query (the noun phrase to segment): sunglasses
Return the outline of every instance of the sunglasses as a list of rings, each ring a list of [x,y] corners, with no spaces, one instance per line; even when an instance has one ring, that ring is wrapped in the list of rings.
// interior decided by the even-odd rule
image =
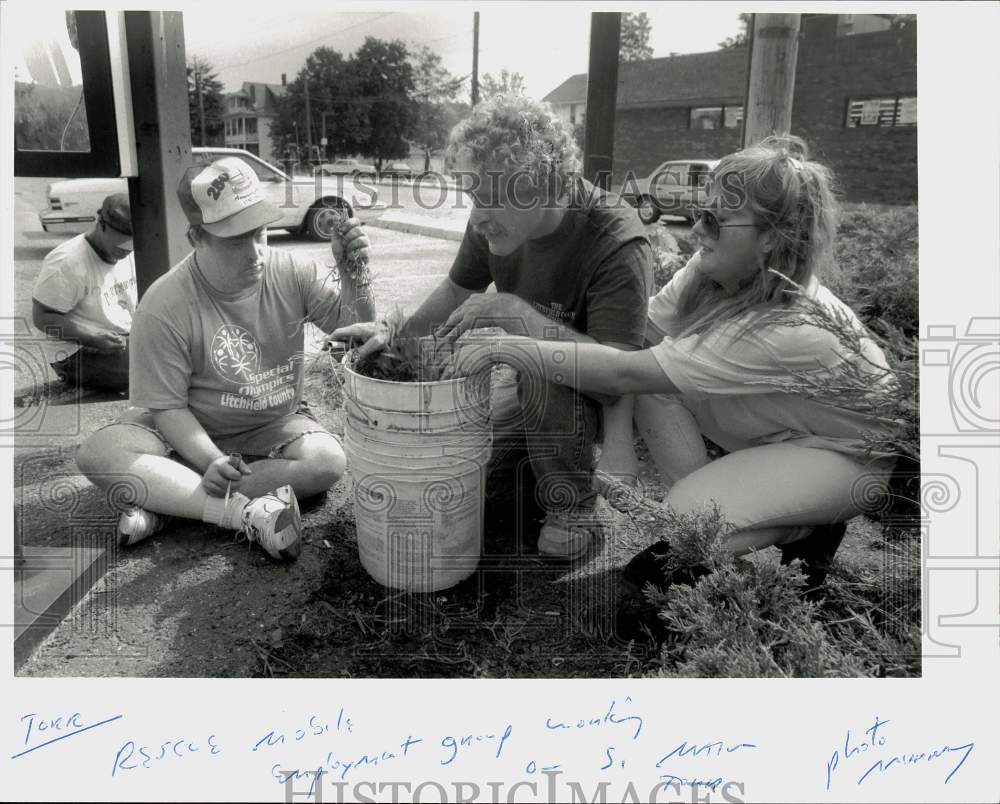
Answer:
[[[722,228],[741,228],[750,227],[757,228],[757,224],[750,223],[746,224],[726,223],[721,223],[716,215],[713,211],[702,208],[692,208],[693,221],[692,225],[696,225],[700,222],[705,229],[707,236],[716,241],[720,237]]]

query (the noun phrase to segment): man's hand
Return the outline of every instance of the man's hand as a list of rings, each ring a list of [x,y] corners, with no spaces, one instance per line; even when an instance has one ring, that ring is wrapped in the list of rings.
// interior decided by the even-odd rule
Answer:
[[[334,330],[326,337],[324,341],[346,341],[350,347],[351,342],[363,342],[359,350],[359,358],[363,358],[373,353],[381,351],[386,347],[388,340],[388,326],[383,322],[362,322]]]
[[[553,323],[528,303],[515,295],[506,293],[488,294],[483,293],[471,296],[449,316],[446,322],[435,330],[434,336],[439,339],[454,341],[468,330],[474,328],[497,327],[512,335],[528,335],[538,338],[542,337],[544,325]]]
[[[370,240],[364,232],[360,222],[357,218],[351,217],[342,222],[337,229],[337,233],[331,239],[331,252],[336,263],[342,270],[344,266],[350,267],[356,264],[366,263],[370,256]]]
[[[227,491],[237,491],[243,476],[252,473],[250,467],[240,458],[238,466],[233,466],[228,455],[222,455],[212,461],[204,473],[201,483],[202,487],[209,496],[224,497]]]
[[[92,337],[90,346],[102,352],[111,353],[122,351],[127,347],[127,341],[125,336],[111,331],[98,331]]]

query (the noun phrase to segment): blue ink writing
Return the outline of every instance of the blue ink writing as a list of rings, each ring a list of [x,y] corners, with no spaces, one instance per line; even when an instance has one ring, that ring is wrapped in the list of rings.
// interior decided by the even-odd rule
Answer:
[[[842,758],[846,760],[867,752],[877,747],[883,747],[886,743],[886,738],[878,734],[878,729],[892,721],[882,721],[876,716],[873,725],[863,732],[868,735],[868,739],[852,745],[850,729],[846,732],[842,754],[836,749],[827,762],[826,769],[826,790],[830,789],[833,773],[838,768]]]
[[[21,721],[28,720],[24,740],[24,745],[28,745],[33,733],[36,737],[42,734],[54,732],[59,736],[53,736],[43,742],[33,746],[11,756],[12,760],[62,740],[107,724],[122,718],[122,714],[88,725],[82,725],[80,713],[74,713],[65,718],[61,717],[50,719],[38,719],[37,713],[31,713],[22,716]]]
[[[860,785],[876,770],[883,773],[894,765],[903,766],[916,764],[924,761],[929,763],[950,752],[964,752],[961,758],[944,779],[945,784],[949,783],[952,778],[965,762],[974,747],[974,743],[970,742],[963,745],[952,747],[946,745],[942,748],[926,752],[895,756],[887,761],[880,759],[869,768],[858,780],[857,784]]]
[[[158,749],[151,749],[144,745],[136,745],[135,740],[128,740],[119,749],[116,754],[111,774],[113,778],[120,771],[130,771],[138,768],[149,769],[154,762],[181,760],[193,754],[218,755],[222,752],[213,733],[206,739],[203,745],[185,738],[167,740],[161,743]]]
[[[323,719],[316,715],[311,715],[305,723],[289,730],[287,734],[282,731],[272,729],[263,735],[253,746],[251,750],[255,752],[284,744],[288,741],[301,742],[307,738],[320,737],[331,732],[331,726]],[[353,724],[350,717],[346,715],[345,710],[341,707],[332,730],[338,732],[345,731],[352,734]]]
[[[616,713],[615,708],[617,704],[617,700],[613,700],[603,716],[564,721],[554,719],[550,717],[546,719],[546,727],[551,730],[585,729],[595,727],[601,727],[609,724],[616,725],[628,723],[635,726],[635,730],[632,736],[633,741],[638,739],[644,722],[640,715],[634,714],[622,716]],[[626,697],[624,703],[631,703],[631,697]]]
[[[441,741],[441,746],[451,752],[449,757],[440,761],[440,765],[450,765],[458,755],[460,748],[469,747],[476,743],[492,741],[498,741],[494,758],[499,758],[505,743],[512,733],[512,724],[507,724],[506,728],[499,737],[495,734],[476,735],[468,734],[457,739],[451,735],[444,737]]]
[[[727,746],[724,741],[716,741],[700,745],[694,744],[689,747],[686,741],[682,741],[679,745],[664,756],[656,763],[656,768],[661,768],[664,762],[673,757],[682,757],[692,756],[698,758],[703,756],[718,757],[724,754],[731,754],[743,749],[756,749],[757,745],[748,743],[735,743]]]

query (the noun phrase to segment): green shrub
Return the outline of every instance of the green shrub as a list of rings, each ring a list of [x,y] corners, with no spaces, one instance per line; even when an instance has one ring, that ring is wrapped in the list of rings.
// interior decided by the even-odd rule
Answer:
[[[649,227],[648,233],[653,249],[653,290],[654,294],[667,284],[676,272],[682,268],[696,251],[694,238],[689,232],[674,234],[669,233],[661,226]]]
[[[834,267],[822,281],[855,311],[864,323],[877,334],[887,337],[894,329],[908,337],[917,337],[919,330],[918,266],[918,219],[916,206],[893,207],[860,204],[845,206],[836,239]]]

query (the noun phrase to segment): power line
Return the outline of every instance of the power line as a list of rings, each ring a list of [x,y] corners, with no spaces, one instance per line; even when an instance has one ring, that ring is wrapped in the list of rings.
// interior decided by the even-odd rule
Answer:
[[[299,43],[281,50],[271,51],[265,55],[253,58],[243,62],[215,66],[216,71],[241,67],[295,50],[323,41],[331,37],[365,25],[372,24],[385,17],[391,16],[392,12],[380,14],[373,19],[367,19],[337,30],[329,32],[319,37]]]

